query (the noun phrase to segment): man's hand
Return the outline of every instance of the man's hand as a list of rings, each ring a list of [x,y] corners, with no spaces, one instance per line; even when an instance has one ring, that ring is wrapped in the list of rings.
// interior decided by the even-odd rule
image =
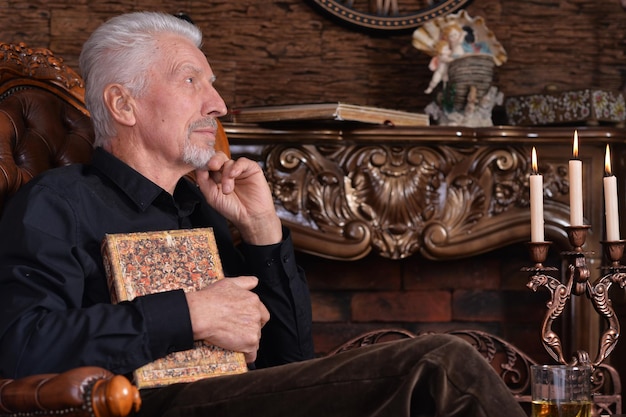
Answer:
[[[266,245],[278,243],[282,240],[282,230],[280,220],[277,216],[269,186],[261,169],[257,163],[246,158],[241,158],[235,161],[230,159],[222,152],[218,152],[209,162],[206,170],[196,170],[196,176],[197,182],[208,203],[233,223],[247,243],[255,245]]]
[[[262,328],[269,319],[269,312],[256,294],[251,291],[258,284],[258,279],[251,276],[242,276],[242,277],[222,279],[199,291],[186,293],[194,336],[194,340],[203,340],[226,349],[244,353],[247,363],[255,362]]]

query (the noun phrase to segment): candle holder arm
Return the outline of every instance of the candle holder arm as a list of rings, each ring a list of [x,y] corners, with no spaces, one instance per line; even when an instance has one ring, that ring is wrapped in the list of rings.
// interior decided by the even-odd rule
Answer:
[[[561,341],[557,333],[552,330],[552,323],[561,315],[570,296],[571,282],[571,278],[568,282],[567,286],[555,278],[541,272],[537,272],[530,277],[527,287],[536,292],[539,288],[543,286],[550,292],[551,296],[550,300],[546,304],[548,310],[543,320],[541,333],[542,337],[542,342],[548,353],[559,363],[567,364],[563,354]]]
[[[609,289],[613,283],[618,283],[622,289],[626,286],[626,272],[618,271],[606,275],[600,278],[589,290],[588,294],[597,313],[605,318],[608,327],[603,333],[600,339],[598,353],[593,365],[598,366],[606,359],[616,346],[620,333],[620,326],[619,321],[613,309],[611,301],[609,297]]]

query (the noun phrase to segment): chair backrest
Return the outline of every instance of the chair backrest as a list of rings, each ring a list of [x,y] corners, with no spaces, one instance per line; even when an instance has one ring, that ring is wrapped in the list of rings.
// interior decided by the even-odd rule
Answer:
[[[62,59],[55,57],[49,50],[41,48],[30,48],[23,44],[1,44],[0,45],[0,214],[7,199],[33,177],[47,169],[72,163],[89,161],[92,151],[93,131],[84,102],[84,88],[82,79],[76,72],[64,65]]]
[[[88,112],[84,104],[84,83],[79,74],[64,64],[63,59],[55,56],[50,50],[43,48],[32,48],[22,43],[16,44],[0,43],[0,215],[7,199],[34,176],[48,169],[74,163],[88,162],[92,156],[94,135]],[[216,148],[230,155],[228,141],[223,128],[220,124],[216,140]]]

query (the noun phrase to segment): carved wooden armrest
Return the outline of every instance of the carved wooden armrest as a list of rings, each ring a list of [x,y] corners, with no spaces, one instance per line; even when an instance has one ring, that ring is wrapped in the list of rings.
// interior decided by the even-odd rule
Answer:
[[[18,379],[0,379],[0,416],[57,416],[61,415],[75,417],[124,417],[139,409],[141,402],[138,390],[124,377],[120,375],[115,375],[104,369],[96,367],[82,367],[58,374],[47,374],[35,375]]]

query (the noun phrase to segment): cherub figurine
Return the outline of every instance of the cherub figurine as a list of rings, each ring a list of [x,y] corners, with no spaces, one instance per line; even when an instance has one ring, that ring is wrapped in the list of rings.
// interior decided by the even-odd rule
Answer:
[[[448,64],[453,60],[452,51],[448,42],[444,40],[442,40],[437,43],[437,55],[431,58],[429,65],[429,68],[433,73],[432,77],[427,89],[425,91],[426,94],[430,94],[439,83],[443,81],[444,87],[448,80]]]
[[[425,110],[439,125],[493,126],[491,115],[494,104],[503,97],[495,87],[491,89],[494,67],[504,64],[507,60],[506,52],[493,33],[487,27],[482,17],[471,17],[464,9],[457,13],[439,17],[428,21],[413,32],[412,45],[430,56],[429,68],[433,73],[429,84],[424,92],[430,95],[441,81],[444,85],[444,94],[436,95],[434,101],[426,106]]]

